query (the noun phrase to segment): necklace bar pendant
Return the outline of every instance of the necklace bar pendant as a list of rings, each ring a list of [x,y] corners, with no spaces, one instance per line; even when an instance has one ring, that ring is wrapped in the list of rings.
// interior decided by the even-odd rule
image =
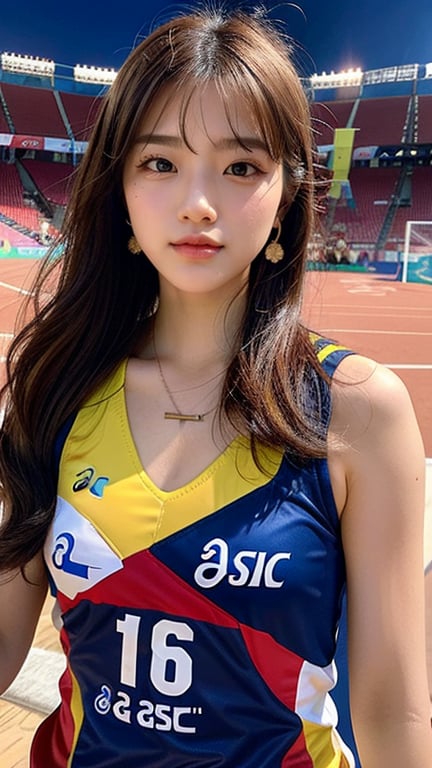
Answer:
[[[164,411],[164,418],[168,420],[191,421],[196,422],[205,420],[203,414],[181,414],[183,413]]]

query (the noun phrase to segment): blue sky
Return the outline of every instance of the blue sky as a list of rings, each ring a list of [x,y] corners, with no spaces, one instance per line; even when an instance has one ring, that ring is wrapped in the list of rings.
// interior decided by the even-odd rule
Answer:
[[[357,66],[368,69],[407,63],[424,63],[432,61],[432,0],[419,0],[411,5],[407,0],[362,0],[358,2],[334,0],[298,0],[294,3],[279,3],[275,0],[265,5],[272,7],[272,15],[284,20],[288,33],[300,44],[298,63],[305,74]],[[26,0],[10,1],[2,4],[0,16],[0,50],[52,58],[58,63],[72,66],[77,63],[118,68],[139,36],[145,35],[155,21],[171,16],[179,9],[192,6],[194,2],[165,2],[161,0],[122,0],[117,4],[92,0],[85,3],[67,3],[61,0],[40,0],[36,3]]]

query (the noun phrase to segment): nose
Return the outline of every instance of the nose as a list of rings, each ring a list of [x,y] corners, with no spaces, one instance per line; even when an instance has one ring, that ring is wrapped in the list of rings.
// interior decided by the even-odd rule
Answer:
[[[217,220],[216,204],[212,202],[211,185],[202,178],[193,177],[183,190],[178,212],[178,217],[180,221],[190,221],[194,223],[206,222],[211,223]]]

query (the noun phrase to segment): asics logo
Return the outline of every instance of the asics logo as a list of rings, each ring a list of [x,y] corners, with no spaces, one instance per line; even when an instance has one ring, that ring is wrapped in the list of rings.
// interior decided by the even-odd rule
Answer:
[[[73,484],[72,489],[75,493],[88,488],[91,495],[97,498],[102,498],[105,487],[109,481],[109,477],[103,476],[95,476],[96,470],[92,467],[87,467],[76,475],[77,479]]]
[[[216,586],[226,578],[229,584],[234,587],[252,587],[281,588],[286,580],[282,577],[285,570],[281,564],[291,559],[291,552],[279,552],[271,554],[264,551],[248,550],[241,550],[232,555],[230,564],[230,550],[229,545],[224,539],[216,537],[205,544],[200,557],[204,562],[197,567],[194,573],[194,578],[197,585],[204,589],[208,589]]]
[[[52,554],[52,562],[56,568],[65,572],[84,579],[89,579],[89,565],[72,560],[72,553],[75,546],[75,537],[69,532],[62,532],[56,537],[54,550]]]

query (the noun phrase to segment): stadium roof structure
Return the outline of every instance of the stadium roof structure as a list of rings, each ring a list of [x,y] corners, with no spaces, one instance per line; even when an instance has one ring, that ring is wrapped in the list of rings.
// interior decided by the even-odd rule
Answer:
[[[51,60],[44,58],[8,52],[1,52],[0,57],[0,81],[2,72],[37,77],[48,78],[53,86],[61,90],[69,90],[71,82],[76,84],[81,83],[88,85],[111,85],[117,73],[115,69],[84,64],[77,64],[73,66],[58,64]],[[432,78],[432,62],[424,64],[414,63],[363,71],[360,68],[312,74],[309,78],[305,78],[313,89],[328,89],[328,88],[357,86]]]

